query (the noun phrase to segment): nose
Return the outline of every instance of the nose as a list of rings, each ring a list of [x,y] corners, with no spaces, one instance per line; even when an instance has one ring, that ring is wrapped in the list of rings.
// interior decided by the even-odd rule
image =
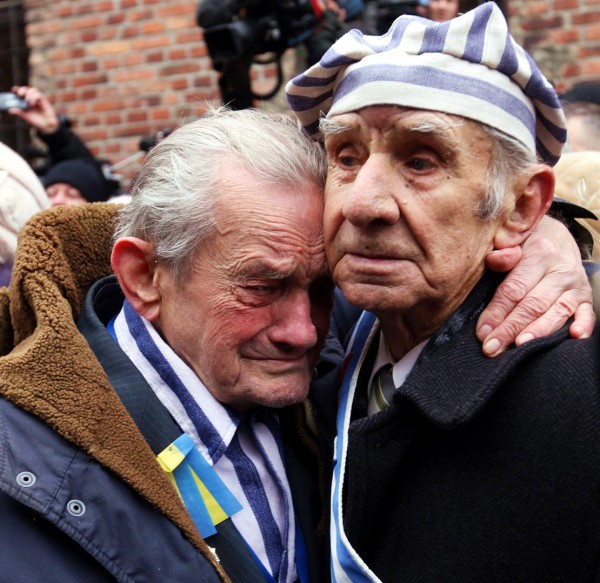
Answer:
[[[303,352],[315,346],[318,340],[317,329],[311,317],[311,304],[307,290],[295,290],[280,300],[275,308],[277,311],[275,323],[269,329],[269,337],[272,342],[279,345],[287,345],[292,349]]]
[[[62,193],[58,193],[49,198],[50,205],[51,207],[58,206],[64,206],[66,203],[65,198]]]
[[[357,226],[365,226],[375,221],[382,221],[388,224],[394,224],[400,219],[400,211],[397,201],[395,192],[399,187],[397,172],[389,155],[381,153],[372,153],[360,169],[354,182],[348,190],[343,203],[342,212],[346,219]]]

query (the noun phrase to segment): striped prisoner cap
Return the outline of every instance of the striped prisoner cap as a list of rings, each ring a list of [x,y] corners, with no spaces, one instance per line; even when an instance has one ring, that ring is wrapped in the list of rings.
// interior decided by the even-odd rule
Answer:
[[[566,124],[558,96],[532,59],[510,34],[506,20],[495,2],[488,2],[449,21],[438,23],[416,16],[403,15],[396,19],[387,33],[381,36],[365,35],[357,30],[350,31],[333,44],[319,62],[286,84],[286,94],[289,104],[305,131],[315,138],[319,138],[319,119],[323,114],[329,117],[375,105],[394,105],[438,111],[465,117],[491,126],[518,140],[551,166],[557,162],[566,139]]]

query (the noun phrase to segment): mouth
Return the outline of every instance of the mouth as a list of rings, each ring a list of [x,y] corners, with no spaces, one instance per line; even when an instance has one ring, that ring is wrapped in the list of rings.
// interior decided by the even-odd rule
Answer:
[[[262,357],[249,357],[248,360],[252,361],[265,368],[282,373],[288,373],[309,370],[309,362],[307,353],[300,356],[278,358]]]

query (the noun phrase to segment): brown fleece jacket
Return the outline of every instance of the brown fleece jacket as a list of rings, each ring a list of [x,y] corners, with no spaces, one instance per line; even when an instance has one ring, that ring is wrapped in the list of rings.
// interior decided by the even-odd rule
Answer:
[[[75,325],[87,291],[95,281],[111,273],[110,258],[113,228],[119,205],[107,203],[96,203],[82,206],[54,208],[35,215],[20,233],[16,259],[10,287],[0,289],[0,395],[48,424],[61,435],[87,452],[90,456],[115,473],[177,525],[191,542],[205,555],[223,581],[230,581],[200,536],[178,495],[159,466],[153,453],[111,386],[101,366]]]

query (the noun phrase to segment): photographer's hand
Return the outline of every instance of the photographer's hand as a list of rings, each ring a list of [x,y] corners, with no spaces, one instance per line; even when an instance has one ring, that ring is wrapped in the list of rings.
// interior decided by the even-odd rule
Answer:
[[[14,108],[9,109],[8,113],[21,119],[41,133],[46,134],[50,134],[56,132],[60,126],[60,120],[53,106],[40,90],[34,87],[24,86],[13,86],[11,91],[26,100],[29,108],[25,110]]]

